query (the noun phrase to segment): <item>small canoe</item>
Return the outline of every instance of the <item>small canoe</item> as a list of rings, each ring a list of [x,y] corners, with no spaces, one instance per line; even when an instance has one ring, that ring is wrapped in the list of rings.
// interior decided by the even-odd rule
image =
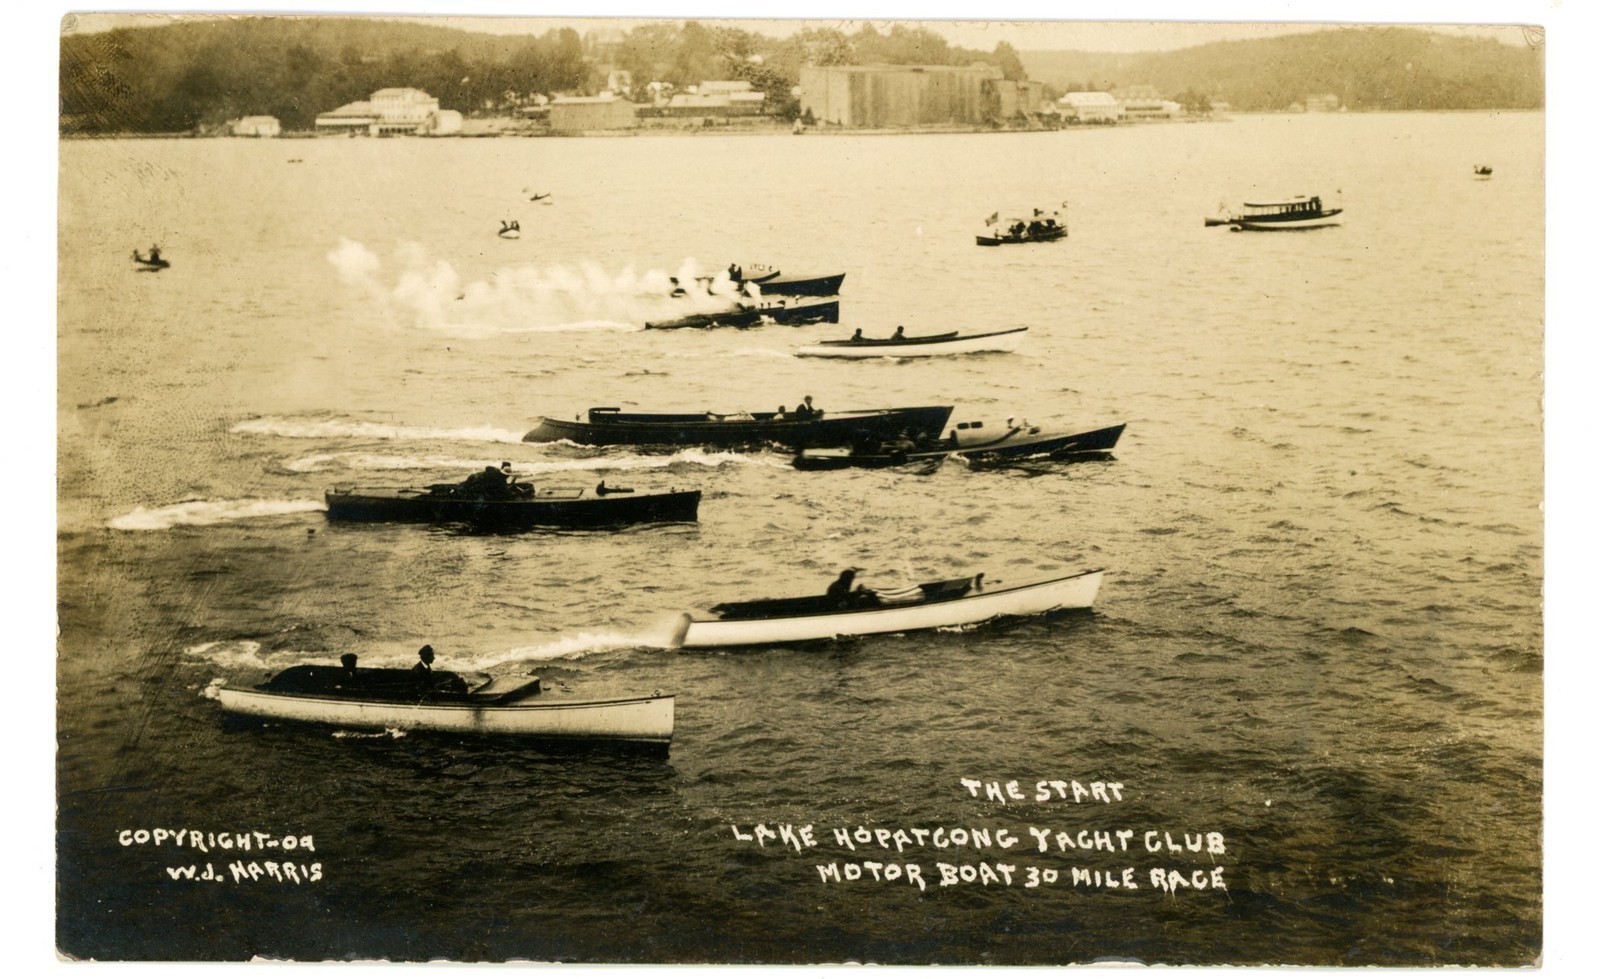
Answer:
[[[136,249],[131,256],[137,267],[136,271],[158,271],[170,267],[170,262],[152,251],[150,256],[143,256]]]
[[[798,348],[795,356],[845,359],[896,357],[925,357],[987,352],[1012,352],[1019,346],[1027,331],[1026,327],[975,334],[947,333],[913,337],[875,339],[871,338],[821,341],[817,344]]]
[[[224,710],[232,714],[270,720],[320,724],[359,730],[416,730],[478,735],[515,736],[557,741],[615,741],[662,745],[670,743],[673,734],[675,697],[661,694],[613,699],[560,699],[545,694],[537,677],[495,677],[471,687],[459,675],[439,670],[421,677],[406,669],[358,669],[349,676],[338,666],[295,666],[254,687],[223,686],[215,692]]]
[[[1092,607],[1103,579],[1103,570],[1095,569],[1068,576],[1016,584],[984,583],[983,575],[924,583],[896,592],[855,591],[841,597],[819,596],[726,603],[702,612],[686,612],[680,616],[675,635],[676,644],[686,649],[777,644],[968,625],[1004,617],[1031,615]]]
[[[334,487],[326,492],[327,519],[337,521],[459,523],[486,529],[513,530],[541,527],[584,529],[661,522],[695,522],[702,491],[637,492],[630,488],[539,488],[532,495],[495,498],[463,490],[460,484],[437,484],[427,487]]]

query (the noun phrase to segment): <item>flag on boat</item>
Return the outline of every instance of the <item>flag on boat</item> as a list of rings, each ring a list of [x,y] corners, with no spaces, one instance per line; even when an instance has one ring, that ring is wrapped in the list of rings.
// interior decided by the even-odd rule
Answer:
[[[986,226],[991,226],[998,222],[999,218],[999,212],[997,211],[988,218],[985,221]]]

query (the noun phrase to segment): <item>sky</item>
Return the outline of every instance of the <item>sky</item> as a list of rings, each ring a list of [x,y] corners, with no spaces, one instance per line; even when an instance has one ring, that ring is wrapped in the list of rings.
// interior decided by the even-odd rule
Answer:
[[[1345,24],[1378,22],[1428,24],[1446,32],[1489,37],[1509,43],[1523,43],[1522,25],[1542,23],[1543,4],[1462,0],[1449,6],[1449,18],[1421,11],[1410,1],[1386,4],[1353,2],[1342,6],[1296,2],[1212,3],[1202,7],[1134,0],[1118,4],[1047,4],[1029,0],[1003,0],[983,10],[1007,18],[988,21],[971,19],[976,5],[900,0],[871,0],[857,5],[828,0],[806,5],[784,0],[763,6],[717,0],[677,3],[600,0],[583,11],[603,16],[529,18],[529,4],[481,0],[469,8],[480,16],[433,16],[431,12],[449,9],[445,4],[397,0],[335,4],[305,1],[273,11],[425,16],[430,23],[487,33],[542,33],[562,26],[582,32],[609,26],[625,30],[647,19],[695,19],[707,24],[725,23],[772,36],[785,36],[804,26],[830,25],[852,33],[868,23],[882,29],[895,22],[915,21],[940,33],[956,46],[988,51],[1003,40],[1020,50],[1074,50],[1123,53],[1168,50],[1216,41],[1263,38]],[[116,16],[78,14],[78,29],[92,30],[132,23],[165,24],[166,15]],[[202,9],[265,12],[261,7],[223,1]],[[802,11],[808,20],[784,19]],[[740,19],[754,12],[766,15],[759,19]],[[117,8],[114,3],[96,5],[103,11]],[[1126,19],[1104,20],[1108,14]]]

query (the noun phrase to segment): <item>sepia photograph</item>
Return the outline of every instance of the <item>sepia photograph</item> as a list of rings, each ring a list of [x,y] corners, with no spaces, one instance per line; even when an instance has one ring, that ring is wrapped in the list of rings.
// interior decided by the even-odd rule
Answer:
[[[878,18],[728,10],[559,16],[384,9],[61,13],[56,55],[55,256],[53,715],[54,956],[62,962],[421,962],[631,965],[1541,967],[1546,961],[1547,29],[1546,7],[1500,5],[1502,17],[1412,20],[1080,13],[985,21],[980,9]]]

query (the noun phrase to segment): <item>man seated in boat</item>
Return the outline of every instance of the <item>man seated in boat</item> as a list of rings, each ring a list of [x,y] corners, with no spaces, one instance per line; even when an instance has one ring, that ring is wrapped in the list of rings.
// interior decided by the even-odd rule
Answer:
[[[853,342],[859,342],[864,340],[863,329],[857,327],[850,339]]]
[[[903,325],[899,325],[890,339],[895,340],[905,340],[905,329]]]
[[[793,413],[793,417],[797,419],[806,420],[822,416],[822,411],[814,407],[813,403],[813,399],[811,395],[806,395],[802,400]]]
[[[486,466],[483,471],[469,476],[458,488],[458,495],[479,496],[485,499],[508,499],[535,495],[532,483],[517,483],[511,471],[511,464],[507,461],[501,463],[500,467]]]
[[[828,588],[825,594],[830,603],[839,608],[846,608],[878,605],[879,601],[875,592],[855,583],[856,574],[865,569],[855,568],[846,568]]]
[[[413,666],[412,673],[414,684],[419,695],[425,695],[439,693],[467,693],[466,682],[459,676],[453,673],[432,670],[432,665],[436,656],[431,645],[424,645],[418,652],[419,662]]]

